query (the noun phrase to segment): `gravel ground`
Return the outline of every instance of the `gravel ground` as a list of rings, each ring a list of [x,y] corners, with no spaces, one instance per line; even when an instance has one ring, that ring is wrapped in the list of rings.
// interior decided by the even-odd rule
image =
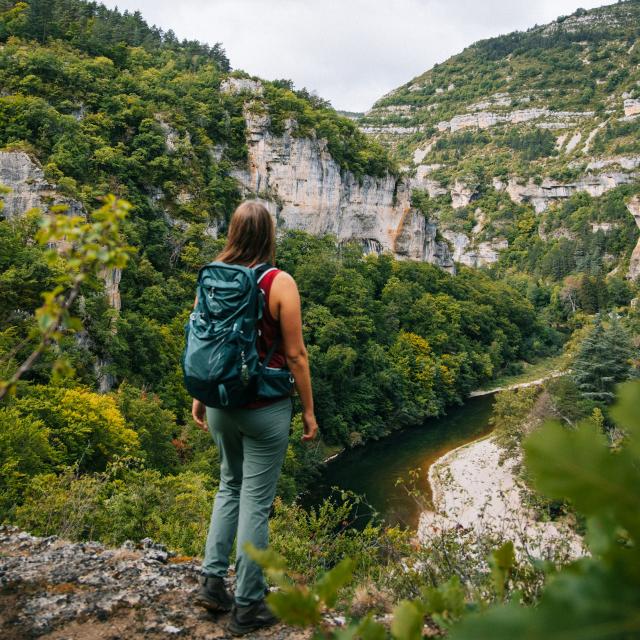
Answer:
[[[226,631],[227,613],[216,617],[193,603],[193,595],[198,583],[199,563],[193,559],[173,555],[163,547],[147,539],[138,545],[126,542],[121,548],[109,548],[97,543],[72,543],[53,536],[44,538],[35,537],[14,527],[0,527],[0,636],[4,640],[25,640],[31,638],[65,640],[189,638],[199,640],[223,639],[233,637]],[[280,624],[244,637],[259,638],[300,640],[311,638],[311,632],[290,628]],[[233,589],[233,575],[228,586]]]

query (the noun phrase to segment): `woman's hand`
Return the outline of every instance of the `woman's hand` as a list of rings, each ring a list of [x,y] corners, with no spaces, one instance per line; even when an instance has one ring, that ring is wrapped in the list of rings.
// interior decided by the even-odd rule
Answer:
[[[196,399],[193,399],[192,410],[192,415],[193,419],[198,427],[199,428],[204,431],[208,431],[208,427],[206,421],[206,406],[200,401]]]
[[[301,438],[302,441],[310,441],[316,438],[318,427],[317,422],[313,412],[304,412],[302,416],[303,424],[303,430],[304,432]]]

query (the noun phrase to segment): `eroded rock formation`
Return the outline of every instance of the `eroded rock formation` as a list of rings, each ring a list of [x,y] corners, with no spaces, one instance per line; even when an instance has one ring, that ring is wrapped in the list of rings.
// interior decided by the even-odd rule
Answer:
[[[572,182],[565,183],[546,178],[538,185],[531,180],[525,184],[521,184],[514,176],[505,184],[498,180],[494,181],[494,187],[498,190],[505,190],[513,201],[518,203],[525,202],[530,202],[538,213],[547,209],[550,204],[569,197],[578,192],[585,192],[594,197],[601,196],[606,192],[620,185],[629,183],[634,180],[635,174],[615,171],[610,171],[599,174],[588,174]]]
[[[394,252],[397,256],[433,262],[446,269],[454,269],[447,244],[437,240],[435,226],[428,223],[422,215],[410,206],[412,183],[388,174],[381,178],[366,176],[360,178],[340,168],[328,151],[326,141],[320,139],[296,137],[292,133],[292,123],[289,123],[283,135],[273,135],[269,130],[269,116],[254,113],[247,107],[245,114],[247,124],[248,168],[234,171],[234,175],[246,192],[262,198],[275,216],[279,228],[302,230],[315,235],[332,234],[340,241],[359,241],[365,246]]]
[[[79,202],[61,195],[45,178],[42,169],[27,153],[19,151],[1,151],[0,156],[0,185],[10,189],[8,193],[3,195],[4,207],[2,213],[5,217],[10,218],[20,215],[31,209],[36,208],[47,210],[53,205],[63,205],[67,207],[70,214],[84,215],[83,207]]]

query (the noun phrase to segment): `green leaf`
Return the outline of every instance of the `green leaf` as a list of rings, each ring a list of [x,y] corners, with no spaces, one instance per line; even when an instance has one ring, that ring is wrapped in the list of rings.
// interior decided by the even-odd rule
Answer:
[[[388,637],[387,632],[384,626],[374,620],[372,615],[369,614],[358,623],[351,623],[348,627],[332,630],[331,638],[334,640],[384,640]],[[326,637],[325,635],[317,637]]]
[[[321,620],[321,605],[314,595],[302,587],[290,587],[289,589],[270,593],[267,597],[267,602],[272,611],[285,623],[295,626],[304,627],[317,625]]]
[[[374,620],[372,615],[368,614],[359,624],[356,631],[356,637],[362,640],[385,640],[387,634],[384,626]]]
[[[499,599],[503,599],[505,592],[508,579],[515,564],[515,555],[513,543],[508,541],[491,553],[489,560],[494,587]]]
[[[352,577],[354,562],[349,558],[345,558],[335,567],[320,578],[313,587],[313,592],[329,607],[333,607],[337,598],[338,592],[342,587],[349,583]]]
[[[287,569],[287,564],[285,558],[270,548],[262,550],[247,542],[244,548],[246,552],[252,560],[262,567],[267,575],[277,584],[282,587],[288,587],[290,583],[287,579],[285,573]]]
[[[465,595],[458,576],[453,576],[446,582],[436,587],[429,587],[424,589],[422,593],[425,613],[433,617],[437,624],[444,627],[448,627],[451,623],[456,621],[463,615],[465,608]]]
[[[587,421],[580,424],[576,430],[570,430],[555,422],[549,422],[529,436],[524,445],[526,464],[532,474],[536,487],[543,493],[552,498],[569,499],[582,514],[614,519],[632,533],[636,540],[640,540],[640,471],[628,448],[616,454],[611,453],[604,435],[591,423]]]
[[[397,640],[420,640],[422,637],[423,621],[424,615],[420,607],[416,602],[404,600],[395,609],[393,615],[393,620],[391,626],[391,630],[393,637]]]
[[[548,585],[538,606],[525,608],[516,604],[502,605],[485,612],[467,617],[451,631],[449,640],[624,640],[638,637],[640,630],[640,593],[637,577],[630,565],[637,564],[637,558],[628,552],[622,553],[610,565],[591,558],[581,560],[557,575]]]

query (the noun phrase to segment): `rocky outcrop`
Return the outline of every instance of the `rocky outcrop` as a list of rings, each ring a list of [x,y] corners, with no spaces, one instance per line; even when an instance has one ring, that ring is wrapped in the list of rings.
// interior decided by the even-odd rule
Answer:
[[[260,81],[247,78],[243,78],[229,77],[222,82],[220,86],[220,91],[224,93],[235,95],[235,94],[248,93],[256,95],[262,95],[264,90],[262,83]]]
[[[463,233],[450,230],[445,230],[441,233],[452,245],[454,261],[469,266],[477,268],[491,264],[498,260],[500,251],[508,247],[508,241],[502,238],[498,238],[490,241],[476,243],[473,238]]]
[[[87,216],[81,202],[63,196],[57,191],[56,186],[46,181],[42,168],[27,153],[19,151],[0,152],[0,184],[8,188],[9,192],[3,195],[4,206],[0,215],[10,219],[23,214],[31,209],[39,209],[46,213],[55,205],[64,205],[70,215]],[[121,298],[119,288],[122,271],[116,268],[102,270],[100,275],[104,281],[105,293],[111,307],[119,312],[121,308]],[[93,364],[100,392],[109,392],[114,383],[114,379],[108,372],[109,360],[98,360]],[[81,348],[89,348],[86,335],[81,332],[75,336]]]
[[[619,227],[619,223],[613,222],[591,222],[590,225],[592,233],[596,233],[601,231],[606,234],[612,230]]]
[[[0,155],[0,184],[10,190],[2,196],[4,207],[1,214],[10,219],[31,209],[39,208],[46,212],[52,205],[65,205],[70,214],[79,215],[85,215],[82,205],[78,202],[60,195],[56,188],[45,179],[42,169],[26,152],[18,151],[2,151]]]
[[[451,199],[451,204],[454,209],[465,207],[469,204],[476,194],[474,189],[463,182],[459,180],[456,180],[453,185],[450,191]]]
[[[602,169],[611,166],[618,166],[627,171],[632,171],[640,167],[640,156],[616,156],[608,158],[594,159],[587,164],[586,170],[590,171]]]
[[[340,241],[360,241],[365,246],[395,253],[399,257],[433,262],[446,269],[453,270],[453,263],[446,244],[437,240],[435,227],[429,224],[421,214],[413,209],[410,204],[412,184],[388,174],[380,178],[369,176],[357,177],[350,172],[342,170],[329,153],[326,141],[321,139],[297,137],[293,134],[293,123],[288,123],[283,136],[270,133],[268,116],[252,112],[249,106],[245,110],[247,129],[248,163],[246,169],[236,170],[233,174],[246,192],[262,199],[276,218],[278,228],[302,230],[315,235],[332,234]]]
[[[563,183],[547,178],[543,180],[541,184],[536,184],[531,180],[525,184],[520,184],[516,178],[511,178],[506,185],[498,180],[494,180],[494,186],[498,191],[505,189],[512,200],[517,203],[530,202],[538,213],[543,211],[553,202],[567,198],[578,192],[585,192],[594,197],[600,196],[606,192],[620,185],[632,182],[634,178],[633,174],[612,171],[594,175],[589,174],[573,182]]]
[[[593,112],[560,112],[542,108],[531,108],[529,109],[517,110],[507,113],[499,113],[482,111],[454,116],[451,120],[438,122],[436,126],[439,132],[448,131],[452,133],[467,128],[474,128],[485,129],[501,123],[517,124],[530,121],[545,119],[553,119],[554,128],[559,128],[563,126],[568,126],[581,119],[594,116]]]
[[[106,295],[110,306],[118,312],[121,310],[121,297],[119,287],[122,274],[122,269],[118,268],[105,269],[101,274],[105,285],[105,295]]]
[[[228,614],[216,618],[194,604],[193,595],[198,583],[199,563],[191,558],[177,556],[147,539],[136,545],[127,542],[120,548],[107,548],[97,542],[71,543],[54,537],[38,538],[10,527],[2,527],[0,531],[0,628],[4,640],[22,640],[26,638],[143,638],[147,640],[163,640],[174,637],[208,640],[230,638],[226,625]],[[246,637],[298,640],[310,637],[311,633],[279,625]]]
[[[639,238],[630,260],[630,264],[627,277],[632,280],[636,280],[640,274],[640,238]],[[626,204],[629,211],[633,216],[639,228],[640,228],[640,195],[636,195]]]
[[[632,116],[640,114],[640,99],[626,99],[623,104],[625,116]]]
[[[360,127],[363,132],[372,135],[407,135],[427,130],[427,126],[416,126],[406,127],[394,125],[379,125],[377,126],[364,126]]]

